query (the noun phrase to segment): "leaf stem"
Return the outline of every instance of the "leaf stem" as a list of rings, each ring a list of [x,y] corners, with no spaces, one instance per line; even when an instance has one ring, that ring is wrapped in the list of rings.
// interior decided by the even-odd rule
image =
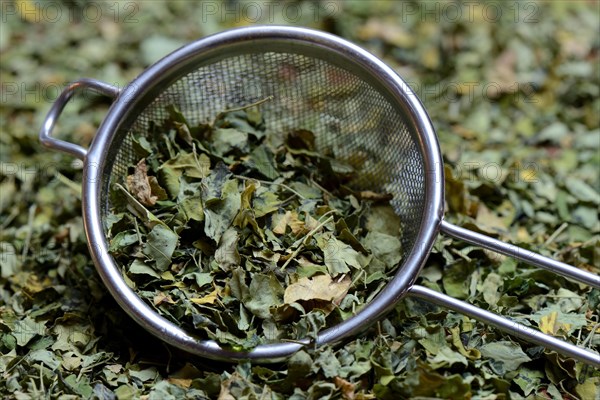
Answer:
[[[156,224],[161,224],[172,232],[174,233],[172,229],[144,206],[124,187],[120,183],[115,183],[115,186],[125,194],[128,202],[128,209],[143,222],[151,228]]]
[[[293,193],[303,200],[306,200],[306,198],[296,191],[287,185],[282,183],[275,182],[262,180],[254,178],[251,178],[240,175],[232,175],[236,178],[244,180],[251,180],[268,185],[275,185],[280,186],[289,191]]]
[[[319,184],[313,179],[311,177],[310,182],[323,192],[325,193],[331,197],[335,197],[333,194]]]
[[[568,226],[568,223],[564,222],[557,228],[554,232],[545,242],[543,246],[548,247]]]
[[[304,238],[300,239],[301,241],[297,248],[294,250],[290,256],[286,261],[281,268],[281,270],[285,270],[285,269],[294,258],[296,257],[306,244],[309,239],[319,230],[326,224],[331,221],[334,217],[332,214],[330,217],[323,221],[304,236]],[[321,218],[322,218],[328,214],[335,212],[335,210],[331,210],[324,214]],[[294,245],[299,242],[297,241],[291,246],[295,246]]]
[[[256,106],[258,106],[268,101],[270,101],[275,97],[271,95],[267,97],[250,104],[242,106],[230,108],[220,112],[216,115],[211,126],[214,127],[217,122],[221,119],[227,114],[231,112],[240,111]]]
[[[71,189],[76,193],[78,198],[81,198],[82,188],[81,190],[81,185],[77,184],[59,172],[56,172],[56,177],[58,181],[59,181]]]

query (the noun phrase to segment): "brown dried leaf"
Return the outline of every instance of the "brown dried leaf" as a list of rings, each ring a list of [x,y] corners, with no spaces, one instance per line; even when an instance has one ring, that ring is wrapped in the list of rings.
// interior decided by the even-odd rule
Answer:
[[[355,399],[355,385],[352,383],[338,376],[337,375],[334,379],[334,384],[339,388],[342,393],[343,399],[347,400],[351,400]]]
[[[153,196],[151,184],[147,172],[147,167],[145,159],[141,159],[138,163],[135,168],[134,174],[127,176],[127,185],[129,192],[139,200],[144,206],[151,206],[155,205],[158,198],[158,196]]]
[[[154,295],[153,302],[155,306],[157,306],[163,303],[175,304],[176,302],[173,300],[171,296],[163,292],[159,292],[155,297]]]
[[[376,202],[381,201],[388,201],[392,200],[393,196],[391,193],[379,193],[367,190],[358,193],[359,196],[361,200],[367,200]]]
[[[315,300],[330,301],[337,304],[344,298],[351,284],[351,278],[346,274],[343,279],[339,279],[333,280],[331,275],[324,275],[318,275],[312,278],[300,278],[297,282],[292,284],[287,287],[284,293],[284,302],[289,304],[294,302]]]
[[[284,214],[280,214],[273,217],[272,230],[275,234],[281,235],[285,234],[287,227],[289,227],[294,235],[297,235],[305,231],[305,223],[298,218],[298,214],[292,211],[288,211]]]

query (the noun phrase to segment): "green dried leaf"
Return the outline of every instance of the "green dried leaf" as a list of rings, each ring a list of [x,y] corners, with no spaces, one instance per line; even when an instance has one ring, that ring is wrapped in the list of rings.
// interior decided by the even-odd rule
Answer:
[[[156,225],[149,233],[146,242],[143,247],[143,252],[150,260],[154,261],[156,268],[160,271],[164,271],[171,265],[171,258],[179,240],[179,236],[169,229],[162,225]]]
[[[371,231],[365,236],[363,243],[365,247],[371,250],[372,254],[380,260],[384,262],[388,270],[393,268],[398,265],[398,264],[402,258],[402,246],[398,237],[375,231]]]
[[[329,273],[333,278],[345,273],[350,272],[350,267],[358,269],[363,268],[359,260],[359,253],[350,246],[339,240],[329,233],[317,236],[317,243],[323,252],[323,260],[328,269]]]
[[[273,180],[278,178],[279,174],[276,167],[273,153],[265,146],[257,146],[250,154],[250,166],[255,169],[263,176],[269,179]]]
[[[478,347],[484,357],[490,358],[493,360],[502,364],[505,371],[516,371],[522,363],[531,361],[531,359],[524,353],[519,345],[515,343],[506,341],[500,341],[496,342],[488,343]]]
[[[33,351],[29,353],[27,357],[29,362],[40,362],[44,364],[44,365],[52,370],[56,370],[60,366],[61,362],[58,358],[56,354],[48,350],[43,349],[39,349]]]
[[[216,129],[212,135],[212,145],[216,154],[220,156],[224,156],[235,150],[245,153],[248,151],[248,133],[231,128],[223,129]]]
[[[437,368],[451,366],[457,363],[467,366],[468,362],[466,357],[448,347],[442,347],[440,350],[431,361],[434,369],[439,369]]]
[[[578,199],[585,202],[590,202],[596,204],[600,204],[600,194],[594,189],[590,186],[584,182],[576,178],[571,177],[565,181],[565,184],[570,193]]]
[[[485,279],[482,284],[481,291],[483,295],[484,300],[491,306],[496,306],[501,296],[500,288],[501,288],[503,281],[501,276],[495,273],[490,273]]]
[[[238,250],[237,251],[239,236],[236,230],[232,228],[227,229],[221,237],[220,243],[215,253],[215,260],[220,268],[227,271],[239,266],[241,259]]]
[[[205,214],[205,226],[204,231],[207,236],[218,243],[222,235],[231,225],[241,206],[241,198],[238,189],[238,182],[234,180],[227,180],[223,185],[220,191],[220,199],[214,199],[211,201],[205,201],[204,216]]]
[[[545,376],[544,372],[542,371],[530,369],[525,367],[521,367],[518,371],[518,374],[513,380],[521,389],[525,395],[525,396],[529,396],[532,392],[538,389],[542,380]]]
[[[122,250],[127,247],[138,242],[139,238],[137,233],[133,231],[122,231],[117,234],[110,240],[109,247],[109,251],[113,252]]]
[[[132,262],[129,268],[128,273],[136,275],[146,275],[160,280],[160,275],[156,271],[156,270],[146,264],[142,260],[137,259]]]
[[[30,317],[26,317],[22,319],[15,322],[12,334],[16,339],[16,343],[20,346],[24,346],[28,344],[33,338],[39,335],[44,335],[46,331],[45,323],[41,322],[37,322]]]
[[[259,195],[253,197],[252,205],[256,218],[259,218],[276,211],[279,209],[281,202],[279,198],[273,192],[265,191]]]
[[[251,312],[258,317],[264,319],[270,318],[270,310],[271,308],[281,304],[283,300],[284,289],[279,282],[275,275],[271,274],[255,274],[252,279],[247,292],[243,300],[244,306]]]

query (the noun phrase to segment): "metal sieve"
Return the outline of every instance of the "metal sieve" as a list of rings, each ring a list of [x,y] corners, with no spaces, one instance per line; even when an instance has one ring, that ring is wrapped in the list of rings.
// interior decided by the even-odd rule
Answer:
[[[84,161],[82,208],[89,249],[102,280],[123,309],[141,325],[162,340],[191,353],[213,359],[230,361],[248,359],[266,362],[282,360],[308,344],[336,343],[359,334],[389,311],[405,296],[416,297],[460,312],[523,339],[600,368],[599,355],[425,287],[414,284],[439,232],[517,259],[600,289],[600,277],[571,266],[462,228],[443,221],[443,163],[433,126],[423,106],[407,84],[390,68],[370,53],[336,36],[304,28],[261,26],[235,29],[204,38],[179,49],[152,65],[122,90],[105,83],[90,79],[81,79],[69,85],[59,96],[49,112],[40,132],[40,140],[47,147],[70,154]],[[335,326],[322,331],[314,343],[308,340],[260,345],[249,352],[239,352],[220,347],[215,341],[199,339],[157,314],[126,285],[119,268],[108,252],[104,218],[111,205],[108,194],[113,178],[122,174],[133,159],[131,134],[148,132],[148,124],[167,118],[166,105],[175,104],[192,124],[211,120],[222,110],[251,103],[271,95],[273,100],[261,106],[269,132],[301,127],[314,131],[319,149],[351,163],[361,171],[353,183],[354,187],[393,193],[392,205],[402,221],[403,258],[395,275],[378,296],[354,316]],[[89,149],[51,137],[56,120],[68,101],[77,93],[87,89],[112,98],[113,102]]]

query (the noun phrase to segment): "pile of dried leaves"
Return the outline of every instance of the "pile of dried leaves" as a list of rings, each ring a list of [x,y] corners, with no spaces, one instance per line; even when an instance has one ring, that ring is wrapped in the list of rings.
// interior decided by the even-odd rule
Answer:
[[[599,397],[600,372],[456,314],[419,301],[405,300],[370,331],[338,348],[305,349],[279,365],[223,365],[190,357],[164,345],[133,323],[105,291],[90,259],[82,226],[80,193],[81,163],[41,148],[36,133],[57,92],[69,81],[86,75],[123,86],[147,65],[179,45],[220,30],[245,23],[294,23],[326,29],[368,48],[397,70],[422,98],[436,126],[447,165],[446,187],[447,219],[597,273],[600,225],[598,220],[600,96],[598,2],[547,2],[477,3],[364,1],[269,3],[257,19],[245,2],[206,2],[208,6],[193,8],[189,2],[94,2],[94,9],[86,2],[0,2],[0,76],[3,107],[0,111],[0,394],[7,398],[243,398],[455,398],[546,398],[591,399]],[[470,302],[579,345],[600,351],[600,292],[451,239],[440,237],[418,283]],[[87,96],[71,103],[61,118],[57,134],[74,143],[88,143],[106,110],[105,103]]]
[[[172,105],[166,107],[170,115],[166,120],[150,123],[149,132],[133,136],[132,141],[136,156],[123,177],[113,177],[110,212],[106,216],[106,227],[112,255],[122,267],[127,283],[160,314],[197,335],[207,337],[233,349],[248,350],[259,344],[316,337],[318,331],[352,316],[381,290],[401,260],[400,222],[389,203],[390,195],[366,191],[353,191],[343,183],[351,181],[356,173],[352,166],[317,152],[314,133],[301,129],[266,134],[264,118],[256,105],[220,112],[213,122],[190,125],[183,114]]]

